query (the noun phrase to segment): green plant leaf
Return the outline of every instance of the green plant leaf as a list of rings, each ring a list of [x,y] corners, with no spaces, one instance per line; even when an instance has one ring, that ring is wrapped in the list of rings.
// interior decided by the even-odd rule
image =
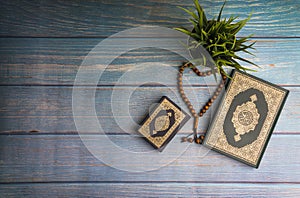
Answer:
[[[225,0],[222,7],[221,8],[220,12],[219,13],[217,21],[220,22],[221,17],[224,6],[225,6],[226,0]]]
[[[196,14],[192,11],[188,9],[178,6],[179,9],[181,9],[190,15],[196,20],[198,20],[198,18]]]
[[[261,68],[259,66],[250,61],[245,59],[238,56],[233,57],[235,58],[248,63],[255,66]]]
[[[199,0],[194,0],[194,4],[198,13],[199,19],[200,21],[200,16],[202,20],[203,18],[203,24],[205,25],[207,23],[207,19],[205,14],[203,10],[198,1]]]
[[[255,42],[248,44],[249,40],[253,35],[252,34],[246,37],[241,38],[237,38],[236,35],[246,24],[250,20],[252,13],[246,19],[236,22],[234,21],[239,17],[235,16],[231,16],[227,19],[225,18],[221,18],[227,0],[225,0],[220,10],[217,18],[213,17],[211,20],[207,20],[206,16],[204,11],[200,5],[198,0],[193,0],[195,8],[195,12],[189,9],[183,8],[179,8],[181,9],[189,14],[192,18],[189,19],[193,26],[193,31],[183,28],[174,28],[177,30],[182,32],[195,39],[195,43],[187,48],[191,49],[196,46],[202,45],[212,57],[219,72],[221,72],[228,76],[223,68],[228,67],[234,68],[239,70],[250,71],[254,71],[254,70],[241,66],[237,60],[259,67],[252,62],[235,54],[237,53],[246,53],[254,56],[255,55],[248,50],[251,49],[256,49],[252,46],[254,46]]]
[[[188,35],[191,36],[191,32],[185,28],[181,28],[183,27],[179,28],[174,28],[174,30],[176,30]]]

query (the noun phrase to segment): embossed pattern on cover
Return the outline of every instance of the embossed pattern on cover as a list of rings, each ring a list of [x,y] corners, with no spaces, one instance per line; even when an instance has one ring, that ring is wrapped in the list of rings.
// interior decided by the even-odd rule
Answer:
[[[261,159],[268,142],[284,104],[289,91],[280,87],[245,73],[237,71],[234,71],[231,79],[226,88],[226,92],[210,126],[203,144],[209,147],[216,151],[217,151],[254,167],[258,168]]]
[[[157,107],[146,117],[138,131],[139,131],[150,144],[161,151],[168,142],[174,137],[177,132],[190,118],[190,117],[186,112],[181,109],[173,102],[164,95],[160,100],[160,101]]]

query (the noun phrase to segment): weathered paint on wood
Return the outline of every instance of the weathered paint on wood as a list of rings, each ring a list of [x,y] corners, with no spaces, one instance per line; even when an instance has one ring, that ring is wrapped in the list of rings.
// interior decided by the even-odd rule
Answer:
[[[0,194],[7,198],[14,197],[21,195],[24,197],[32,197],[33,194],[37,197],[59,197],[63,198],[74,197],[133,197],[177,197],[220,197],[228,195],[233,198],[248,197],[271,197],[275,198],[290,197],[297,197],[300,193],[300,189],[299,184],[278,184],[274,185],[270,184],[240,183],[177,183],[173,182],[167,183],[145,183],[139,182],[137,183],[58,183],[60,184],[52,183],[23,184],[1,185],[0,188]]]
[[[30,86],[26,87],[20,86],[0,86],[0,93],[2,93],[0,103],[0,132],[5,133],[29,132],[37,130],[41,133],[68,133],[77,131],[74,122],[74,118],[90,119],[93,116],[84,110],[89,106],[86,104],[81,104],[80,108],[82,111],[79,115],[72,112],[72,87],[58,87]],[[155,103],[164,95],[169,97],[187,112],[190,112],[178,94],[177,87],[141,87],[137,88],[120,86],[122,87],[100,87],[96,88],[95,107],[99,122],[103,128],[107,133],[127,133],[131,134],[135,133],[136,129],[127,119],[133,119],[135,123],[140,123],[148,112],[150,107]],[[300,107],[298,104],[298,98],[300,98],[300,87],[286,87],[291,91],[277,125],[275,129],[275,133],[291,133],[295,134],[299,133],[299,127]],[[190,98],[196,109],[200,109],[201,104],[205,104],[210,95],[207,88],[203,87],[186,87],[186,93]],[[200,122],[201,133],[208,127],[209,123],[212,119],[212,111],[208,111]],[[193,121],[191,118],[181,131],[182,133],[192,132]],[[88,87],[86,88],[76,88],[88,97],[85,90],[92,90],[93,88]],[[124,97],[125,93],[133,93],[129,99]],[[119,93],[119,97],[112,97],[113,91]],[[122,104],[129,108],[121,109],[119,104]],[[89,127],[93,133],[93,127],[97,129],[96,125]],[[130,130],[125,130],[119,127],[120,125]],[[212,109],[216,108],[216,102]],[[121,123],[118,124],[116,120]]]
[[[78,70],[83,60],[88,54],[102,39],[48,39],[42,38],[37,39],[3,38],[0,41],[0,85],[7,85],[73,85]],[[300,81],[299,72],[300,59],[299,55],[300,47],[300,39],[257,39],[256,49],[255,53],[257,57],[243,56],[259,65],[262,69],[254,68],[260,72],[254,72],[253,74],[266,80],[276,84],[287,85],[299,85]],[[156,65],[167,66],[173,66],[175,70],[184,60],[181,56],[164,50],[152,49],[138,49],[122,55],[116,59],[105,69],[104,66],[98,65],[99,72],[105,70],[99,81],[99,85],[114,85],[124,73],[133,70],[140,69],[146,66]],[[203,85],[205,82],[194,75],[187,72],[186,76],[191,83],[197,85]],[[104,57],[97,54],[90,54],[91,58],[97,58],[102,59],[112,57],[108,49]],[[169,77],[163,81],[170,85],[176,85],[175,75],[174,78]],[[126,82],[123,84],[138,84],[142,78],[138,78],[133,82]],[[150,42],[158,38],[148,38],[143,40],[145,41],[145,45]],[[98,70],[91,70],[94,72]]]
[[[181,137],[177,136],[170,143],[166,149],[173,148],[172,152],[168,152],[165,158],[148,158],[148,152],[153,149],[141,138],[125,135],[110,135],[109,137],[116,145],[128,152],[135,152],[145,157],[140,160],[134,160],[119,153],[118,148],[108,150],[107,144],[101,144],[96,140],[100,140],[105,136],[101,136],[90,135],[84,136],[93,149],[104,155],[110,155],[113,160],[117,153],[119,158],[107,165],[103,163],[88,152],[78,135],[66,135],[62,136],[52,135],[2,135],[0,140],[1,150],[0,157],[1,163],[0,182],[4,183],[25,182],[107,182],[152,182],[156,183],[165,182],[188,182],[241,183],[268,183],[276,185],[276,183],[300,183],[300,172],[298,171],[300,167],[299,143],[300,139],[299,135],[274,135],[272,136],[261,163],[259,169],[253,168],[213,151],[209,151],[201,146],[194,144],[190,145],[187,149],[181,156],[177,156],[176,153],[186,147],[186,143],[181,143]],[[139,173],[135,173],[114,169],[108,165],[121,164],[126,171],[132,167],[138,168],[150,166],[157,161],[168,164],[168,165],[152,171]],[[174,161],[166,158],[171,157]]]
[[[0,36],[35,37],[106,37],[112,34],[128,28],[143,25],[158,25],[172,28],[178,26],[188,26],[187,15],[176,6],[181,6],[185,7],[192,6],[192,1],[188,0],[183,1],[179,0],[159,1],[161,0],[150,0],[142,1],[136,0],[124,1],[118,0],[110,1],[106,0],[98,1],[82,1],[78,2],[52,1],[48,0],[44,1],[25,1],[15,0],[15,1],[3,1],[0,8],[1,18],[0,25],[1,27]],[[231,14],[238,15],[243,19],[253,12],[252,18],[248,25],[244,28],[240,35],[247,35],[254,32],[257,37],[291,37],[300,36],[299,11],[299,2],[294,0],[276,1],[259,0],[255,1],[228,0],[224,12],[223,16],[228,18]],[[207,13],[209,18],[217,16],[224,0],[213,1],[207,0],[202,0],[201,4]]]
[[[256,75],[264,79],[284,86],[292,91],[273,135],[259,169],[254,169],[211,151],[203,158],[196,158],[197,153],[202,149],[193,144],[188,151],[169,165],[158,170],[141,174],[124,172],[111,168],[95,158],[89,153],[78,137],[71,112],[71,91],[76,73],[82,61],[92,48],[105,38],[121,30],[142,25],[157,25],[165,27],[189,26],[184,13],[175,6],[191,6],[192,1],[171,0],[167,1],[150,0],[110,1],[24,1],[1,1],[0,14],[0,131],[0,197],[68,197],[72,196],[129,197],[143,196],[148,197],[197,197],[202,196],[247,197],[251,196],[290,197],[299,197],[300,193],[299,179],[300,161],[298,153],[299,147],[299,71],[299,42],[300,30],[298,1],[291,0],[283,1],[268,1],[264,0],[250,1],[228,0],[224,12],[224,16],[239,15],[244,19],[253,10],[253,15],[251,20],[238,36],[244,36],[254,33],[258,40],[256,58],[249,58],[263,68]],[[111,88],[125,71],[133,67],[135,63],[150,65],[158,61],[171,66],[178,66],[183,61],[179,56],[165,51],[149,49],[140,49],[121,56],[108,67],[98,84],[97,106],[100,121],[107,123],[106,128],[110,139],[123,148],[137,152],[149,149],[146,143],[139,138],[120,133],[108,108]],[[159,95],[159,91],[169,94],[166,88],[153,85],[139,89],[133,96],[131,103],[133,119],[139,121],[146,110],[142,105],[149,106]],[[202,4],[209,16],[217,15],[223,1],[203,0]],[[192,75],[186,74],[190,82],[194,84],[197,90],[203,90],[205,83]],[[126,166],[143,166],[147,160],[136,164],[125,161]],[[177,151],[181,146],[178,134],[172,143],[178,146]],[[167,85],[174,88],[176,83],[171,77]],[[150,43],[154,38],[150,33],[144,40]],[[131,83],[117,91],[121,92],[135,84]],[[208,94],[202,92],[196,95],[202,99]],[[182,132],[188,132],[188,127],[192,123],[188,123]],[[123,124],[129,117],[120,116]],[[107,58],[112,54],[108,50],[106,55],[100,58]],[[116,151],[108,150],[109,154],[113,156]],[[132,36],[141,38],[140,32]],[[145,99],[142,95],[151,90]],[[161,35],[168,39],[171,35]],[[94,146],[102,151],[95,142]],[[201,124],[207,124],[204,118]],[[85,114],[84,119],[90,117]]]

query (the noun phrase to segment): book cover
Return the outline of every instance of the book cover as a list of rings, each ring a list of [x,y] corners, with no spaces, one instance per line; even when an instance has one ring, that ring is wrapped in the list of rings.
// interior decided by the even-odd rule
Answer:
[[[172,139],[180,129],[190,118],[190,116],[167,97],[163,96],[160,100],[159,103],[153,111],[148,114],[142,123],[142,126],[138,130],[139,133],[143,135],[143,136],[152,146],[160,151],[162,151],[165,147]]]
[[[226,87],[226,91],[223,97],[212,122],[208,130],[203,144],[212,149],[249,165],[258,168],[260,162],[266,148],[271,135],[288,95],[289,91],[276,85],[270,83],[258,78],[240,71],[234,70],[231,75],[232,79],[228,83]]]

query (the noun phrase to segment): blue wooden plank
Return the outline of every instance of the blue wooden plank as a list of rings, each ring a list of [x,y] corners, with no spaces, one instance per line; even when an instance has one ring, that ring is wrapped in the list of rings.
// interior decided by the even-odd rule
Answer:
[[[225,156],[212,151],[208,151],[202,147],[193,143],[181,156],[176,155],[186,146],[186,143],[181,143],[180,136],[176,136],[166,149],[173,149],[156,155],[155,158],[148,156],[153,154],[147,152],[152,148],[142,139],[138,139],[132,136],[120,135],[108,136],[116,145],[125,150],[121,154],[117,148],[108,150],[108,144],[99,144],[98,138],[104,138],[104,136],[89,135],[84,137],[88,138],[93,148],[104,155],[108,155],[113,160],[106,165],[90,154],[77,135],[51,135],[2,135],[0,139],[1,150],[0,155],[0,182],[4,183],[27,182],[63,182],[152,182],[198,182],[203,183],[207,182],[220,183],[226,182],[229,183],[300,183],[300,155],[298,155],[300,135],[274,135],[272,136],[261,163],[259,169],[255,169]],[[123,170],[131,170],[152,167],[154,163],[164,163],[167,165],[156,170],[140,173],[136,173],[118,170],[111,166],[122,166]],[[125,152],[132,152],[133,155],[143,156],[143,158],[126,158]],[[163,158],[163,153],[168,151]]]
[[[94,116],[86,112],[87,104],[81,104],[82,112],[78,115],[73,114],[72,107],[72,87],[30,86],[0,86],[1,97],[0,102],[0,132],[5,133],[11,133],[37,131],[40,133],[77,133],[73,118],[82,119],[88,119]],[[124,134],[125,133],[133,134],[136,132],[135,125],[127,120],[132,118],[134,123],[138,123],[142,121],[152,104],[156,103],[163,95],[168,96],[187,112],[189,112],[179,95],[176,87],[142,87],[138,88],[122,86],[118,88],[110,87],[100,87],[96,88],[95,107],[99,121],[104,130],[108,133]],[[275,129],[275,133],[299,133],[299,126],[300,108],[299,104],[300,92],[300,87],[286,87],[291,91],[285,106]],[[200,105],[205,103],[208,99],[210,95],[207,88],[203,87],[195,87],[191,88],[186,88],[186,93],[190,98],[196,109],[200,109]],[[207,111],[209,112],[200,120],[200,132],[204,132],[212,118],[211,111]],[[191,132],[193,123],[192,118],[181,130],[182,134]],[[91,88],[78,88],[87,98],[88,96],[84,91],[93,89]],[[121,97],[111,97],[114,90]],[[125,93],[133,93],[129,99],[125,97]],[[123,104],[126,108],[122,110],[118,104]],[[89,132],[93,132],[93,127],[97,128],[95,123]]]
[[[192,1],[171,0],[166,2],[156,0],[136,1],[79,1],[75,2],[37,1],[16,1],[1,2],[0,13],[0,37],[67,37],[59,39],[37,38],[32,39],[8,38],[0,38],[0,130],[2,134],[0,138],[0,188],[1,196],[9,197],[22,196],[50,197],[91,196],[154,196],[161,197],[214,196],[240,197],[252,195],[257,197],[264,196],[280,197],[285,196],[299,196],[300,160],[297,150],[299,150],[299,81],[299,39],[258,39],[256,58],[249,58],[264,68],[256,75],[277,84],[281,84],[291,89],[291,93],[262,162],[261,167],[256,170],[211,151],[203,158],[197,157],[202,148],[192,144],[189,150],[169,165],[158,170],[140,174],[116,170],[96,159],[88,152],[77,135],[71,108],[71,92],[76,73],[83,59],[92,48],[105,37],[124,29],[141,25],[157,25],[172,27],[181,25],[188,26],[185,15],[176,6],[191,5]],[[105,130],[110,133],[109,138],[120,147],[135,152],[147,151],[151,148],[138,138],[126,135],[117,125],[109,107],[112,88],[105,85],[114,85],[121,75],[135,64],[145,63],[149,65],[159,61],[167,65],[178,66],[183,60],[176,55],[165,51],[144,49],[124,54],[109,67],[100,81],[96,99],[96,106],[101,123],[106,123]],[[244,17],[254,9],[253,18],[238,36],[244,36],[254,32],[256,37],[300,37],[299,9],[298,2],[293,0],[281,1],[267,1],[263,0],[251,1],[229,0],[224,11],[226,17],[233,13]],[[134,93],[130,102],[132,118],[136,121],[141,120],[147,107],[163,94],[172,95],[165,87],[151,87],[140,88]],[[204,0],[200,3],[205,7],[209,16],[217,14],[223,0],[213,1]],[[197,88],[197,98],[208,98],[208,92],[202,93],[204,83],[188,74],[188,78]],[[136,164],[127,159],[119,158],[126,167],[144,166],[154,160],[146,158]],[[95,142],[93,147],[114,157],[116,150],[102,148]],[[126,89],[133,89],[128,84],[134,85],[140,82],[130,82],[118,90],[120,94]],[[182,148],[179,134],[173,142],[177,147],[177,151]],[[120,114],[121,123],[126,124],[129,117]],[[186,124],[182,132],[187,134],[192,123]],[[171,77],[168,86],[175,87],[176,83]],[[201,122],[202,127],[209,122],[205,117]],[[84,119],[88,119],[90,115],[78,115]],[[26,132],[21,135],[11,135],[15,132]],[[130,135],[135,134],[135,130],[129,130]],[[83,37],[94,37],[87,39],[79,39]],[[72,40],[68,37],[80,37]],[[133,36],[140,37],[138,32]],[[106,57],[111,56],[108,50]],[[161,35],[167,38],[171,35]],[[92,142],[95,136],[90,136]],[[31,131],[31,135],[25,135]]]
[[[268,184],[236,183],[225,183],[221,184],[213,183],[140,183],[62,183],[58,184],[54,183],[46,184],[40,183],[16,184],[0,185],[0,194],[7,198],[12,197],[72,197],[154,197],[167,197],[165,198],[174,197],[228,197],[229,194],[231,198],[250,197],[271,197],[275,198],[288,197],[300,197],[300,184]]]
[[[119,0],[109,1],[79,1],[75,2],[37,1],[27,1],[15,0],[2,2],[0,9],[1,17],[0,25],[1,27],[0,36],[41,37],[106,37],[112,34],[131,27],[135,27],[141,25],[159,25],[173,28],[180,25],[185,26],[189,25],[187,21],[188,16],[176,6],[192,6],[192,0],[172,0],[165,2],[158,0],[147,0],[142,2],[138,0],[123,1]],[[257,36],[262,37],[291,37],[300,36],[299,29],[299,2],[292,0],[280,1],[278,0],[274,1],[258,0],[256,1],[228,0],[224,12],[224,17],[228,17],[233,14],[240,15],[242,19],[247,17],[253,11],[253,18],[241,33],[243,36],[253,33]],[[209,0],[204,0],[200,3],[205,9],[209,18],[217,15],[224,0],[213,1]],[[170,35],[163,35],[168,37]]]
[[[0,41],[0,85],[73,85],[76,74],[82,62],[87,55],[102,39],[2,39]],[[244,56],[262,67],[258,72],[253,74],[266,80],[277,84],[286,85],[299,85],[300,81],[299,72],[300,58],[299,54],[300,48],[300,39],[258,39],[256,46],[257,50],[255,51],[256,57]],[[104,71],[100,79],[99,85],[114,85],[125,72],[142,70],[141,68],[154,65],[166,67],[167,66],[172,66],[176,69],[185,59],[176,54],[164,50],[152,49],[138,49],[122,55],[116,59],[104,70],[104,66],[97,64],[97,69],[90,72],[93,73],[100,71]],[[204,82],[193,74],[187,74],[185,75],[192,84],[203,86]],[[167,76],[164,82],[169,85],[176,85],[176,73]],[[133,79],[134,81],[123,82],[123,84],[139,84],[143,77]],[[111,47],[104,49],[106,58],[111,58]],[[93,59],[102,58],[97,53],[90,56]],[[153,38],[144,39],[145,44],[153,42]],[[116,39],[116,44],[125,40],[123,39]]]

